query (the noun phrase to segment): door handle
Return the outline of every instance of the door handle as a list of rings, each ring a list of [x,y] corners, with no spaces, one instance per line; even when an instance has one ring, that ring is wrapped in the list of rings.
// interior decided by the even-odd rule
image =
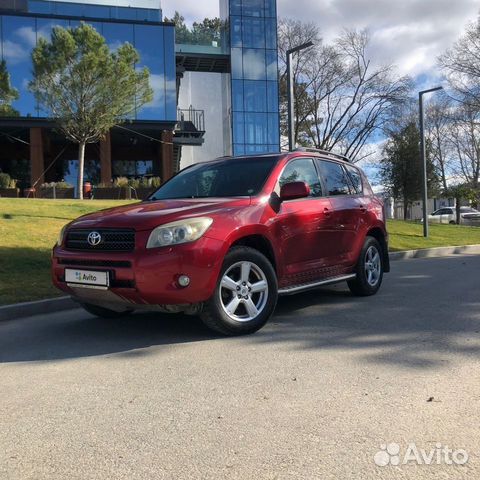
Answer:
[[[360,205],[359,208],[362,213],[366,213],[367,212],[367,208],[363,205]]]
[[[331,212],[326,206],[323,211],[324,215],[327,216],[327,217],[331,215]]]

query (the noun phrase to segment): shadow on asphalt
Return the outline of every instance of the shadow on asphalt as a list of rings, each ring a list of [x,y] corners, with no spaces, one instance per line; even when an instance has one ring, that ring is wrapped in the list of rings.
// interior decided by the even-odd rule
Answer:
[[[268,344],[284,344],[293,349],[306,349],[356,351],[362,361],[401,365],[409,368],[426,369],[451,362],[455,354],[480,355],[480,297],[477,285],[480,268],[480,256],[459,256],[439,259],[413,260],[393,263],[393,273],[386,276],[381,290],[375,297],[359,298],[351,295],[344,284],[280,299],[274,316],[266,327],[254,335],[230,339],[219,337],[207,330],[198,318],[181,315],[136,314],[119,321],[100,320],[80,311],[59,313],[48,317],[36,317],[0,324],[0,362],[45,361],[112,354],[134,355],[148,355],[150,351],[137,351],[147,347],[206,341],[233,341],[232,349],[243,343]]]

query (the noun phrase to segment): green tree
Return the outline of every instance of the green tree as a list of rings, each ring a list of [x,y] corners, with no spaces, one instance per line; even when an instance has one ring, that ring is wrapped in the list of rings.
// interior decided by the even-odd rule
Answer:
[[[19,114],[11,105],[11,103],[19,98],[19,95],[17,90],[11,86],[10,76],[7,69],[6,61],[2,60],[0,63],[0,116],[18,116]]]
[[[188,27],[185,23],[185,18],[177,11],[175,11],[174,17],[170,19],[166,17],[164,19],[165,22],[170,22],[175,24],[175,39],[176,43],[181,44],[190,44],[194,43],[192,40],[192,34]]]
[[[422,187],[422,174],[420,160],[420,136],[418,127],[415,121],[410,119],[405,125],[395,132],[391,132],[390,137],[384,149],[384,157],[381,162],[380,167],[380,175],[384,184],[391,195],[395,198],[402,198],[404,207],[404,219],[407,219],[407,209],[413,201],[417,201],[421,197]],[[430,197],[438,192],[439,179],[434,166],[431,160],[431,146],[429,141],[427,144],[427,177],[429,193]]]
[[[212,19],[206,18],[201,22],[194,22],[192,26],[192,35],[194,40],[196,44],[207,45],[212,45],[213,41],[219,42],[221,41],[222,31],[225,27],[225,23],[221,19],[217,17]]]
[[[149,84],[149,72],[147,68],[139,70],[134,67],[139,60],[139,55],[131,44],[125,43],[115,51],[111,52],[104,38],[92,26],[82,23],[79,27],[65,29],[61,27],[54,27],[49,41],[41,37],[32,53],[33,69],[33,79],[30,83],[30,88],[39,103],[57,123],[58,127],[68,139],[78,144],[79,173],[78,178],[78,198],[83,198],[84,153],[86,144],[98,142],[115,125],[124,121],[136,110],[153,98],[153,92]]]

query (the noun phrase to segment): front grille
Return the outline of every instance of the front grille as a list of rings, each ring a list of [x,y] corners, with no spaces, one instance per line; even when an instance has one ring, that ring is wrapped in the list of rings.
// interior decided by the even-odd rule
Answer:
[[[83,260],[79,260],[71,259],[61,258],[57,260],[60,265],[75,266],[100,267],[123,268],[131,268],[131,262],[129,261],[97,260],[89,259]]]
[[[135,247],[135,234],[134,230],[128,229],[75,229],[67,232],[66,240],[65,244],[67,249],[71,250],[94,251],[133,251]],[[100,233],[101,241],[96,245],[91,245],[87,240],[90,233],[95,232]]]

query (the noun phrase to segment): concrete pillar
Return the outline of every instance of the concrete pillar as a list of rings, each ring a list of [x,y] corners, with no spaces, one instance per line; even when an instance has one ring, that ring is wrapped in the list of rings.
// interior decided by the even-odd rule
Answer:
[[[30,130],[30,161],[31,171],[30,169],[31,186],[38,189],[41,184],[44,183],[44,171],[45,167],[44,160],[43,143],[42,128],[38,127],[32,127]]]
[[[162,142],[160,147],[162,163],[162,171],[161,178],[163,183],[173,176],[173,132],[166,130],[162,132],[161,138]]]
[[[105,138],[100,141],[100,156],[101,178],[101,183],[110,183],[112,178],[112,172],[111,149],[111,139],[110,132],[108,132],[105,137]]]

